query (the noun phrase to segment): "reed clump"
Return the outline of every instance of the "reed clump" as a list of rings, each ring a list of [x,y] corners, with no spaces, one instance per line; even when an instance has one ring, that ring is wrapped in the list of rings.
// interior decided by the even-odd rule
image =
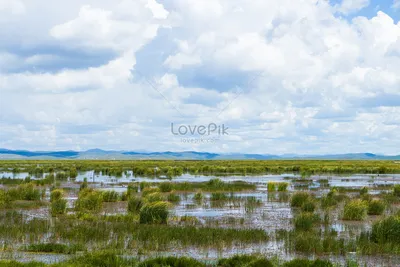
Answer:
[[[396,254],[400,254],[400,217],[396,215],[392,215],[385,218],[379,220],[373,223],[371,231],[366,232],[362,232],[357,238],[357,248],[360,253],[368,255]]]
[[[316,223],[320,222],[320,219],[318,215],[311,212],[302,212],[302,213],[295,217],[294,222],[295,229],[298,231],[298,230],[305,231],[310,231]]]
[[[50,194],[50,202],[57,200],[62,198],[64,193],[62,189],[53,189]]]
[[[121,200],[121,195],[118,193],[114,191],[107,191],[109,190],[102,192],[102,196],[103,202],[116,202],[120,200]]]
[[[245,204],[244,202],[245,211],[248,212],[252,212],[262,205],[262,201],[254,196],[250,196],[245,198]]]
[[[140,267],[154,267],[158,266],[181,267],[179,266],[186,267],[206,267],[206,265],[194,259],[185,257],[175,257],[171,256],[169,257],[160,257],[152,259],[149,259],[142,262],[137,266]]]
[[[118,160],[113,161],[83,160],[54,160],[50,161],[46,160],[3,160],[0,164],[0,169],[6,169],[11,170],[20,168],[19,171],[25,171],[36,178],[41,177],[46,173],[51,173],[64,172],[68,176],[74,177],[77,171],[88,171],[93,170],[104,175],[120,176],[125,172],[129,170],[133,172],[135,176],[147,176],[152,177],[161,175],[174,176],[180,175],[185,172],[195,175],[224,175],[235,174],[240,175],[247,174],[259,174],[272,173],[276,174],[289,173],[299,173],[304,177],[317,174],[349,174],[353,173],[368,174],[395,173],[399,173],[400,166],[397,162],[360,160],[338,161],[310,160],[272,160],[268,161],[260,160],[223,160],[201,161],[196,160],[190,161],[150,160],[136,161],[132,166],[132,161]],[[159,168],[155,171],[155,167]]]
[[[312,199],[311,195],[307,192],[301,191],[294,193],[291,199],[291,206],[294,207],[299,207],[299,208],[303,206],[303,204],[311,200],[313,200]]]
[[[393,195],[397,197],[400,197],[400,184],[396,184],[395,186],[394,184],[393,191]]]
[[[162,194],[159,192],[155,192],[153,193],[147,194],[143,199],[145,200],[143,201],[150,202],[155,202],[166,201],[166,197]]]
[[[205,192],[211,192],[228,191],[233,192],[231,191],[235,191],[256,190],[256,184],[251,184],[244,181],[224,182],[220,179],[212,179],[207,182],[191,182],[175,183],[171,183],[172,187],[172,190],[179,191],[192,191],[201,190]]]
[[[139,192],[139,185],[136,183],[129,183],[127,189],[128,194],[129,196],[133,194],[135,194]]]
[[[384,212],[386,207],[385,203],[381,200],[379,200],[375,199],[368,202],[368,215],[382,215]]]
[[[362,196],[368,194],[368,190],[369,192],[368,187],[362,187],[360,190],[360,196]]]
[[[137,259],[128,259],[124,257],[119,256],[115,251],[101,251],[97,252],[87,253],[82,256],[76,257],[63,263],[61,265],[56,267],[68,267],[72,266],[77,267],[131,267],[137,264]]]
[[[289,184],[286,182],[277,182],[269,181],[267,184],[267,188],[268,192],[276,192],[274,191],[282,192],[286,192]]]
[[[6,192],[10,200],[28,200],[26,201],[40,200],[42,195],[41,191],[38,189],[34,187],[36,186],[32,183],[27,183],[29,184],[22,184],[14,188],[11,188],[8,190]]]
[[[66,214],[67,202],[64,198],[64,194],[63,190],[59,189],[55,189],[53,190],[52,190],[50,195],[51,209],[51,215],[54,217],[58,215]]]
[[[210,199],[212,201],[224,201],[228,199],[229,198],[227,194],[220,192],[215,192],[217,193],[212,193]]]
[[[201,202],[204,198],[204,196],[202,192],[200,191],[198,192],[196,192],[193,197],[193,199],[197,202]]]
[[[160,191],[160,189],[155,187],[145,187],[142,191],[142,197],[145,197],[150,194],[155,193],[159,193]]]
[[[345,220],[359,220],[357,221],[363,220],[367,217],[368,207],[368,203],[365,201],[358,199],[354,200],[351,200],[345,204],[342,219]]]
[[[0,266],[3,267],[42,267],[51,266],[41,262],[33,261],[26,263],[16,261],[12,260],[0,260]]]
[[[380,244],[391,243],[395,244],[400,245],[400,216],[389,216],[385,218],[378,221],[373,224],[371,233],[371,237],[372,241]]]
[[[314,212],[316,208],[316,205],[314,201],[310,200],[307,201],[301,206],[301,210],[304,212]]]
[[[217,262],[217,267],[228,267],[245,266],[254,267],[258,266],[269,267],[274,267],[274,265],[268,259],[260,257],[261,256],[245,255],[236,255],[229,258],[221,259]]]
[[[177,246],[184,248],[192,247],[201,248],[228,248],[240,244],[257,244],[268,241],[268,235],[263,229],[242,229],[189,226],[183,225],[178,226],[163,224],[153,224],[155,215],[151,213],[148,217],[151,224],[143,223],[138,223],[131,217],[127,216],[126,219],[113,216],[106,220],[104,216],[95,216],[87,220],[72,218],[65,218],[64,220],[55,222],[54,231],[63,242],[67,242],[104,245],[108,247],[111,240],[115,241],[115,246],[130,249],[144,248],[149,250],[158,251],[163,251],[173,249]]]
[[[51,253],[68,254],[72,254],[77,252],[78,251],[83,251],[84,247],[81,245],[69,245],[57,243],[37,243],[35,244],[31,244],[26,246],[22,249],[23,251],[34,252]]]
[[[141,207],[142,209],[143,204],[143,200],[139,197],[131,197],[128,201],[128,206],[127,208],[129,213],[135,214],[139,214]]]
[[[88,188],[81,190],[78,195],[78,198],[75,203],[75,210],[78,212],[84,212],[95,213],[99,212],[102,208],[103,202],[103,196],[101,192],[91,189]]]
[[[167,192],[171,192],[173,189],[172,183],[168,182],[164,182],[160,184],[159,187],[160,191],[165,193]]]
[[[169,202],[174,203],[178,203],[180,200],[180,196],[172,192],[173,193],[168,194],[167,199]]]
[[[317,260],[301,259],[293,259],[293,260],[286,262],[283,265],[283,267],[331,267],[335,266],[329,261],[327,260],[315,259]]]
[[[276,191],[276,188],[277,184],[278,183],[274,182],[271,181],[267,183],[267,188],[268,192],[272,192]]]
[[[169,213],[168,208],[168,203],[163,201],[157,201],[159,202],[155,202],[146,204],[141,208],[140,213],[140,223],[143,224],[167,224],[168,217]]]
[[[289,185],[287,182],[282,182],[278,183],[278,192],[286,192]]]
[[[10,205],[10,201],[11,201],[7,194],[5,190],[0,190],[0,209],[8,207]]]

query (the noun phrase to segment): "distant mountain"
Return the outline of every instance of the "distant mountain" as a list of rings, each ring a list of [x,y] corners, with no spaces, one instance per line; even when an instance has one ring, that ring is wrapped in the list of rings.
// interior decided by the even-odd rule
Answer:
[[[216,159],[220,156],[219,154],[204,152],[187,151],[181,152],[173,152],[168,151],[164,152],[123,152],[124,155],[128,155],[137,157],[141,158],[158,159],[177,159],[188,160],[192,159],[203,160]]]
[[[0,149],[0,158],[4,158],[4,155],[9,155],[27,157],[45,157],[64,158],[73,158],[79,156],[79,152],[71,151],[36,151],[16,150]]]
[[[253,154],[229,153],[223,154],[204,152],[189,151],[177,152],[168,151],[164,152],[127,151],[111,151],[99,149],[92,149],[85,151],[38,151],[18,150],[0,149],[0,159],[122,159],[160,159],[183,160],[262,160],[285,159],[324,159],[328,160],[332,159],[355,160],[400,160],[400,155],[394,156],[388,156],[369,153],[353,153],[345,154],[323,155],[306,155],[288,154],[282,155],[260,154]]]

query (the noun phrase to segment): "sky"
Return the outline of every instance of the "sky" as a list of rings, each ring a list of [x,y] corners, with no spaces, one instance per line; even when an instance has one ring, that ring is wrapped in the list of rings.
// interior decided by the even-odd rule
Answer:
[[[0,148],[34,150],[83,150],[95,148],[111,150],[160,151],[204,151],[222,153],[303,154],[330,154],[367,152],[390,155],[400,154],[400,0],[210,0],[80,0],[60,1],[38,0],[0,0]]]

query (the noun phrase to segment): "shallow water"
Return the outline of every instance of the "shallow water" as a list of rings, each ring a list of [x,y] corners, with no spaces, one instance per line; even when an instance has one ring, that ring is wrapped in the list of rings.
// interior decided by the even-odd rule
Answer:
[[[358,189],[364,186],[371,188],[369,194],[378,194],[384,190],[386,186],[400,183],[400,174],[380,175],[357,174],[345,176],[319,175],[308,177],[309,182],[303,181],[298,181],[300,177],[294,174],[286,174],[278,175],[269,175],[239,176],[226,176],[218,178],[225,182],[244,181],[258,185],[257,189],[249,192],[235,192],[231,200],[216,202],[210,200],[211,194],[205,193],[205,198],[200,204],[193,199],[194,193],[178,193],[182,200],[171,207],[171,214],[179,218],[186,216],[194,217],[202,226],[238,228],[253,228],[262,229],[272,236],[275,231],[281,229],[289,230],[293,228],[292,220],[295,214],[286,198],[287,193],[268,193],[266,184],[270,181],[290,183],[289,191],[293,191],[298,186],[313,190],[317,196],[329,190],[329,186],[352,188]],[[302,255],[286,253],[283,242],[278,242],[273,239],[271,241],[258,244],[246,245],[235,244],[231,247],[219,248],[177,248],[173,251],[152,253],[152,255],[185,255],[204,260],[214,260],[220,257],[227,257],[239,253],[261,253],[268,256],[278,255],[286,259],[290,259]],[[68,207],[72,209],[77,198],[79,184],[74,182],[81,182],[88,177],[89,186],[102,190],[113,190],[120,193],[127,191],[127,182],[143,182],[156,183],[170,181],[166,179],[141,177],[134,177],[132,173],[118,178],[113,176],[97,175],[93,171],[80,173],[74,181],[62,182],[62,186],[71,189],[66,191],[67,195]],[[333,214],[333,223],[328,227],[338,232],[339,237],[351,238],[363,231],[370,229],[373,221],[379,217],[369,216],[366,221],[359,222],[343,221],[339,219],[339,214]],[[36,260],[51,263],[65,260],[69,255],[38,253],[16,252],[0,252],[0,259],[17,259],[21,261],[27,261]],[[371,257],[354,255],[345,257],[329,257],[330,259],[344,263],[347,257],[353,257],[369,266],[400,266],[400,257],[394,256],[377,256]],[[36,218],[47,219],[51,222],[48,206],[32,209],[20,209],[26,219]],[[127,202],[104,203],[102,214],[110,215],[126,213]],[[205,182],[215,178],[214,176],[196,176],[186,174],[171,179],[171,182]],[[253,210],[246,209],[246,200],[251,196],[262,203]],[[9,172],[0,172],[0,177],[8,177],[16,179],[23,179],[29,174],[21,173],[15,175]],[[180,221],[174,221],[170,224],[180,224]],[[42,241],[46,241],[49,236],[44,236]],[[50,192],[46,192],[47,198]],[[138,256],[133,252],[133,256]]]
[[[133,182],[144,182],[155,183],[164,182],[169,180],[173,182],[206,182],[215,178],[215,176],[211,176],[184,174],[180,176],[169,179],[157,177],[152,178],[146,177],[136,176],[129,170],[126,175],[124,172],[121,177],[111,176],[99,174],[95,174],[94,171],[87,171],[85,172],[79,172],[77,177],[73,180],[77,182],[81,182],[86,178],[88,182],[94,183],[113,184],[117,184]],[[333,175],[312,175],[306,179],[318,183],[319,180],[328,180],[329,186],[334,186],[359,187],[377,185],[388,185],[400,183],[400,174],[352,174],[343,176]],[[270,174],[260,175],[238,176],[233,175],[229,176],[218,176],[218,178],[225,182],[240,181],[245,181],[249,183],[264,184],[268,183],[270,181],[280,182],[284,181],[289,182],[293,179],[298,179],[302,178],[298,174],[290,173],[285,173],[283,174]],[[30,174],[25,172],[16,173],[0,171],[0,178],[25,179]],[[48,174],[45,173],[42,177],[36,177],[32,176],[32,179],[40,179]]]
[[[0,252],[0,259],[7,260],[13,260],[23,262],[38,261],[43,262],[49,264],[57,263],[63,261],[64,261],[72,257],[71,255],[60,254],[50,253],[40,253],[22,252],[17,252],[13,251],[15,252]]]

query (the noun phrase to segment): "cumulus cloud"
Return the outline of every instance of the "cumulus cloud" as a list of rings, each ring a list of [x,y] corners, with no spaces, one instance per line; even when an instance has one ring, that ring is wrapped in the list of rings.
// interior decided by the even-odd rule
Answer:
[[[160,1],[150,0],[123,0],[111,5],[108,1],[73,1],[65,7],[65,14],[48,18],[39,24],[29,23],[30,32],[36,28],[38,33],[36,38],[26,33],[29,43],[23,44],[23,37],[11,33],[10,27],[0,22],[2,36],[10,36],[0,49],[0,147],[32,149],[84,149],[98,147],[106,149],[195,150],[222,152],[290,153],[314,153],[371,152],[394,154],[400,143],[395,136],[400,126],[400,49],[400,24],[382,9],[371,18],[356,15],[352,20],[337,15],[357,14],[358,9],[368,8],[369,1],[343,1],[338,5],[316,0],[299,1],[287,0],[262,1],[228,0],[203,1],[185,0]],[[170,124],[206,124],[211,122],[228,125],[231,133],[212,144],[185,144],[170,133]],[[48,47],[60,47],[65,51],[70,51],[83,56],[107,54],[113,57],[99,64],[82,68],[66,67],[36,71],[32,67],[66,58]],[[35,5],[28,1],[19,1],[24,7],[25,16],[15,16],[6,19],[25,25],[35,15]],[[21,40],[18,50],[13,45]]]
[[[337,6],[338,11],[344,14],[348,14],[353,13],[363,8],[367,7],[370,3],[370,1],[368,0],[342,0],[341,4]]]
[[[19,15],[25,13],[25,6],[21,1],[17,0],[13,1],[5,0],[0,0],[0,14],[7,15],[7,13],[11,13],[13,15]]]

